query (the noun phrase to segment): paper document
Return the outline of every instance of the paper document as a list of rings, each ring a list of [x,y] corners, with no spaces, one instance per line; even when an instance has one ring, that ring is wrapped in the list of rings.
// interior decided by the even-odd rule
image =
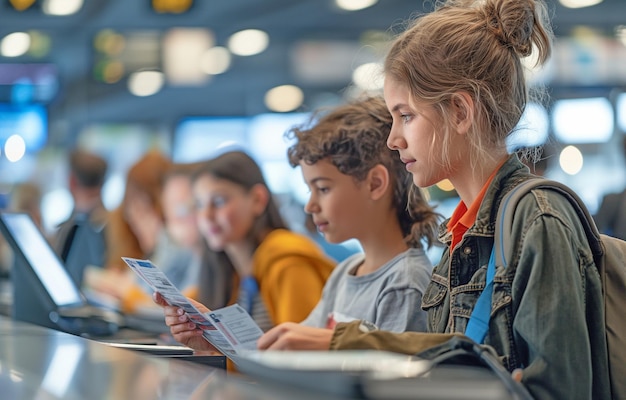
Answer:
[[[228,357],[236,356],[245,351],[256,350],[256,342],[263,332],[247,312],[237,304],[204,313],[200,311],[174,286],[163,272],[149,260],[144,260],[122,257],[125,263],[155,291],[158,291],[169,304],[184,309],[192,322],[202,329],[204,338],[221,352]]]

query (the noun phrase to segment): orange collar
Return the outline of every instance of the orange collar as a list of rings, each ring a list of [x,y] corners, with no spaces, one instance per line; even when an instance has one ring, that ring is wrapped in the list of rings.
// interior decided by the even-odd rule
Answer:
[[[501,166],[500,164],[493,172],[484,184],[476,198],[468,208],[463,201],[458,204],[453,213],[447,226],[447,230],[452,233],[451,249],[453,249],[461,240],[466,231],[474,224],[481,204],[484,198],[488,188]]]

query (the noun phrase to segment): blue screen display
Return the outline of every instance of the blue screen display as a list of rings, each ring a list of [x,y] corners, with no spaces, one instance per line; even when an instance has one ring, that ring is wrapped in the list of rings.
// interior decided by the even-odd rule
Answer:
[[[5,143],[12,135],[20,135],[24,141],[26,148],[26,152],[35,152],[41,150],[46,144],[48,133],[48,126],[47,111],[44,106],[36,104],[23,104],[17,105],[0,103],[0,144],[3,148]]]

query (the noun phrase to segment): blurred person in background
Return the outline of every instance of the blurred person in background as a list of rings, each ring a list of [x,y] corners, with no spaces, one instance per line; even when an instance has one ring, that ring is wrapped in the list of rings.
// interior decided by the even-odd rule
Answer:
[[[289,321],[301,322],[310,312],[320,299],[323,286],[335,265],[309,237],[288,230],[258,165],[249,155],[240,151],[229,151],[209,160],[194,174],[193,187],[199,228],[210,249],[208,267],[224,280],[220,286],[214,279],[209,288],[200,287],[200,298],[202,303],[211,304],[225,304],[237,302],[249,313],[262,330],[267,330],[277,324]],[[164,307],[165,320],[172,334],[177,341],[198,350],[211,350],[209,343],[201,336],[201,329],[188,330],[192,322],[184,320],[187,316],[179,308],[168,305],[157,292],[154,297],[155,302]],[[200,303],[194,302],[200,311],[208,311],[207,307]],[[223,291],[215,294],[213,288],[222,286]],[[218,294],[223,298],[215,299]]]
[[[167,156],[156,150],[150,150],[131,167],[127,174],[124,195],[121,203],[117,208],[110,212],[106,232],[107,253],[104,270],[93,268],[89,268],[85,271],[84,282],[86,286],[97,293],[109,295],[120,301],[120,305],[123,311],[132,312],[135,307],[132,287],[135,283],[134,275],[121,258],[128,257],[143,259],[151,258],[154,253],[162,231],[164,227],[164,220],[161,203],[161,195],[165,178],[172,165],[171,161]],[[159,260],[152,260],[157,264]]]
[[[127,273],[129,269],[120,257],[146,258],[151,256],[155,250],[161,230],[164,228],[164,221],[161,202],[161,196],[166,175],[172,166],[172,162],[167,156],[156,150],[149,151],[130,168],[127,174],[124,196],[120,205],[112,211],[107,232],[107,239],[109,247],[106,265],[107,270]]]
[[[68,219],[60,224],[52,240],[55,251],[63,262],[70,275],[80,288],[82,281],[84,267],[89,266],[104,267],[106,253],[105,227],[108,217],[108,212],[103,204],[101,194],[108,167],[106,160],[96,154],[80,149],[75,149],[69,154],[69,170],[68,188],[74,202],[73,210]]]
[[[125,262],[118,271],[115,258],[128,257],[149,259],[163,271],[171,282],[187,297],[197,300],[200,271],[205,262],[206,246],[197,226],[191,180],[192,174],[201,163],[175,164],[162,154],[155,152],[149,152],[130,169],[128,175],[127,190],[115,222],[120,235],[113,243],[117,245],[109,254],[110,264],[106,272],[90,276],[90,286],[98,291],[111,295],[118,301],[122,310],[129,313],[157,311],[160,316],[160,310],[151,299],[152,290],[127,267]],[[113,241],[113,230],[107,230],[108,240]],[[129,229],[130,235],[125,234],[125,227]],[[129,246],[135,242],[137,246]],[[124,221],[119,220],[123,215]]]
[[[207,249],[206,244],[199,231],[195,211],[195,206],[192,188],[192,175],[202,163],[193,163],[191,164],[175,164],[167,175],[165,180],[161,198],[165,226],[154,254],[154,258],[159,261],[159,265],[171,281],[188,296],[193,298],[197,298],[199,272]]]
[[[164,226],[159,233],[154,251],[150,258],[167,276],[170,281],[186,296],[193,299],[197,299],[201,266],[206,262],[206,243],[200,234],[196,220],[194,200],[192,190],[191,175],[200,163],[191,164],[173,164],[164,179],[161,195],[161,203]],[[129,287],[123,297],[126,308],[132,309],[140,306],[144,308],[152,308],[161,312],[151,299],[152,289],[145,284],[141,279],[133,274],[136,283]]]

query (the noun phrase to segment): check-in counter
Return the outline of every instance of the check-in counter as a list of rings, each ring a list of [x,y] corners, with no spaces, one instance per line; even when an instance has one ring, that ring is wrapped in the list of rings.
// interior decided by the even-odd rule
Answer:
[[[156,399],[285,400],[349,399],[358,398],[387,399],[512,399],[504,384],[486,369],[451,368],[441,367],[420,378],[391,381],[363,380],[353,381],[349,375],[343,376],[327,372],[282,370],[268,366],[246,367],[252,374],[235,373],[200,362],[189,362],[189,358],[169,357],[116,347],[97,341],[0,316],[0,400],[86,399],[93,400]],[[354,383],[354,389],[347,386]]]
[[[310,400],[320,398],[309,391],[269,384],[265,385],[257,380],[199,363],[181,360],[176,357],[155,356],[142,352],[112,347],[99,342],[0,316],[0,398],[5,400],[60,399],[118,400],[129,399],[146,400],[155,399],[288,399]]]

